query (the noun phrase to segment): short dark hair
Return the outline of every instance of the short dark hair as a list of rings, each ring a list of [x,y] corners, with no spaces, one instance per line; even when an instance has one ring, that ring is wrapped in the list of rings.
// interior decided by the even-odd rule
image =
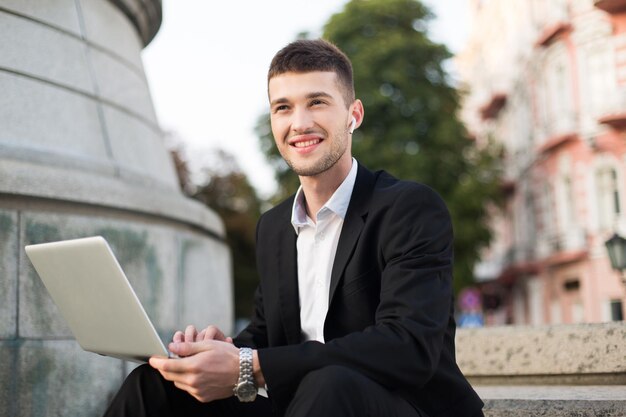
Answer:
[[[337,46],[323,39],[311,40],[305,39],[295,41],[287,45],[276,54],[272,60],[268,73],[268,83],[274,77],[289,72],[301,73],[317,71],[322,71],[335,72],[337,76],[340,86],[344,91],[343,96],[347,107],[355,100],[355,92],[354,88],[352,66],[349,59]]]

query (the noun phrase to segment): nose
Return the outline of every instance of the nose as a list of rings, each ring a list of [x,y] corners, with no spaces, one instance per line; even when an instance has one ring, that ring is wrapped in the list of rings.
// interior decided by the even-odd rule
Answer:
[[[296,109],[293,113],[292,119],[291,128],[295,133],[301,133],[305,132],[310,129],[314,126],[314,121],[311,112],[306,109]]]

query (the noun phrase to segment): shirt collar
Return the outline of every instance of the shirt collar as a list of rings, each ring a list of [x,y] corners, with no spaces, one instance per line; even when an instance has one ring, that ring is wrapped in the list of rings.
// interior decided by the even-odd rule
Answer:
[[[344,220],[355,183],[358,165],[356,160],[352,157],[352,166],[350,171],[344,180],[331,197],[322,207],[319,211],[318,215],[328,210],[334,213]],[[292,211],[291,222],[297,234],[300,228],[309,225],[313,226],[313,223],[306,213],[305,198],[301,185],[295,195]]]

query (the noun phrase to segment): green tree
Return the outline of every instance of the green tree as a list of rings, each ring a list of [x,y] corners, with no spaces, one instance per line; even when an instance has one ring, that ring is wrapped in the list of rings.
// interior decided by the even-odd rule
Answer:
[[[459,109],[459,92],[451,86],[443,64],[452,56],[445,46],[435,43],[428,38],[427,27],[432,15],[424,5],[415,0],[351,0],[340,13],[332,16],[325,26],[323,37],[333,42],[349,56],[353,64],[356,95],[364,102],[365,114],[364,124],[353,134],[353,153],[360,162],[372,169],[385,169],[397,177],[425,183],[439,192],[447,203],[452,215],[455,232],[455,283],[457,290],[473,282],[473,267],[479,257],[479,250],[489,242],[491,235],[488,225],[487,206],[498,201],[499,193],[498,150],[491,145],[477,148],[456,115]],[[275,149],[269,128],[268,115],[259,118],[257,128],[263,148],[270,162],[276,169],[280,187],[277,199],[294,192],[298,179],[288,170]]]

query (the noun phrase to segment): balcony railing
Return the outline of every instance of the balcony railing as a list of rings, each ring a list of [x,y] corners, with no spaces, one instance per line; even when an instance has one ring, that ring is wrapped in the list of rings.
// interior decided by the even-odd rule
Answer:
[[[524,263],[532,261],[535,259],[535,253],[534,248],[529,245],[517,245],[509,248],[506,254],[505,258],[505,262],[507,265]]]
[[[587,240],[585,231],[581,228],[573,228],[561,234],[557,237],[556,246],[562,250],[569,251],[587,249]]]
[[[582,228],[575,227],[565,232],[556,233],[540,239],[537,243],[537,247],[538,257],[548,261],[550,263],[563,263],[573,261],[585,255],[588,250],[587,232]]]
[[[599,116],[597,120],[600,124],[607,125],[617,130],[626,130],[626,88],[619,88],[615,96],[606,98],[608,103]]]
[[[528,266],[535,260],[535,252],[532,246],[526,244],[524,245],[517,245],[509,247],[506,251],[493,254],[489,257],[481,260],[474,268],[474,275],[479,282],[489,281],[500,278],[504,275],[515,274],[529,270]]]
[[[503,269],[504,265],[504,261],[503,256],[495,256],[489,259],[482,260],[475,265],[474,270],[474,275],[477,281],[480,282],[490,281],[495,279],[499,276]]]
[[[549,151],[573,139],[576,139],[578,127],[576,116],[572,111],[565,111],[561,112],[556,112],[555,117],[551,119],[546,119],[546,120],[537,132],[537,137],[541,139],[538,142],[538,152],[544,152]]]

